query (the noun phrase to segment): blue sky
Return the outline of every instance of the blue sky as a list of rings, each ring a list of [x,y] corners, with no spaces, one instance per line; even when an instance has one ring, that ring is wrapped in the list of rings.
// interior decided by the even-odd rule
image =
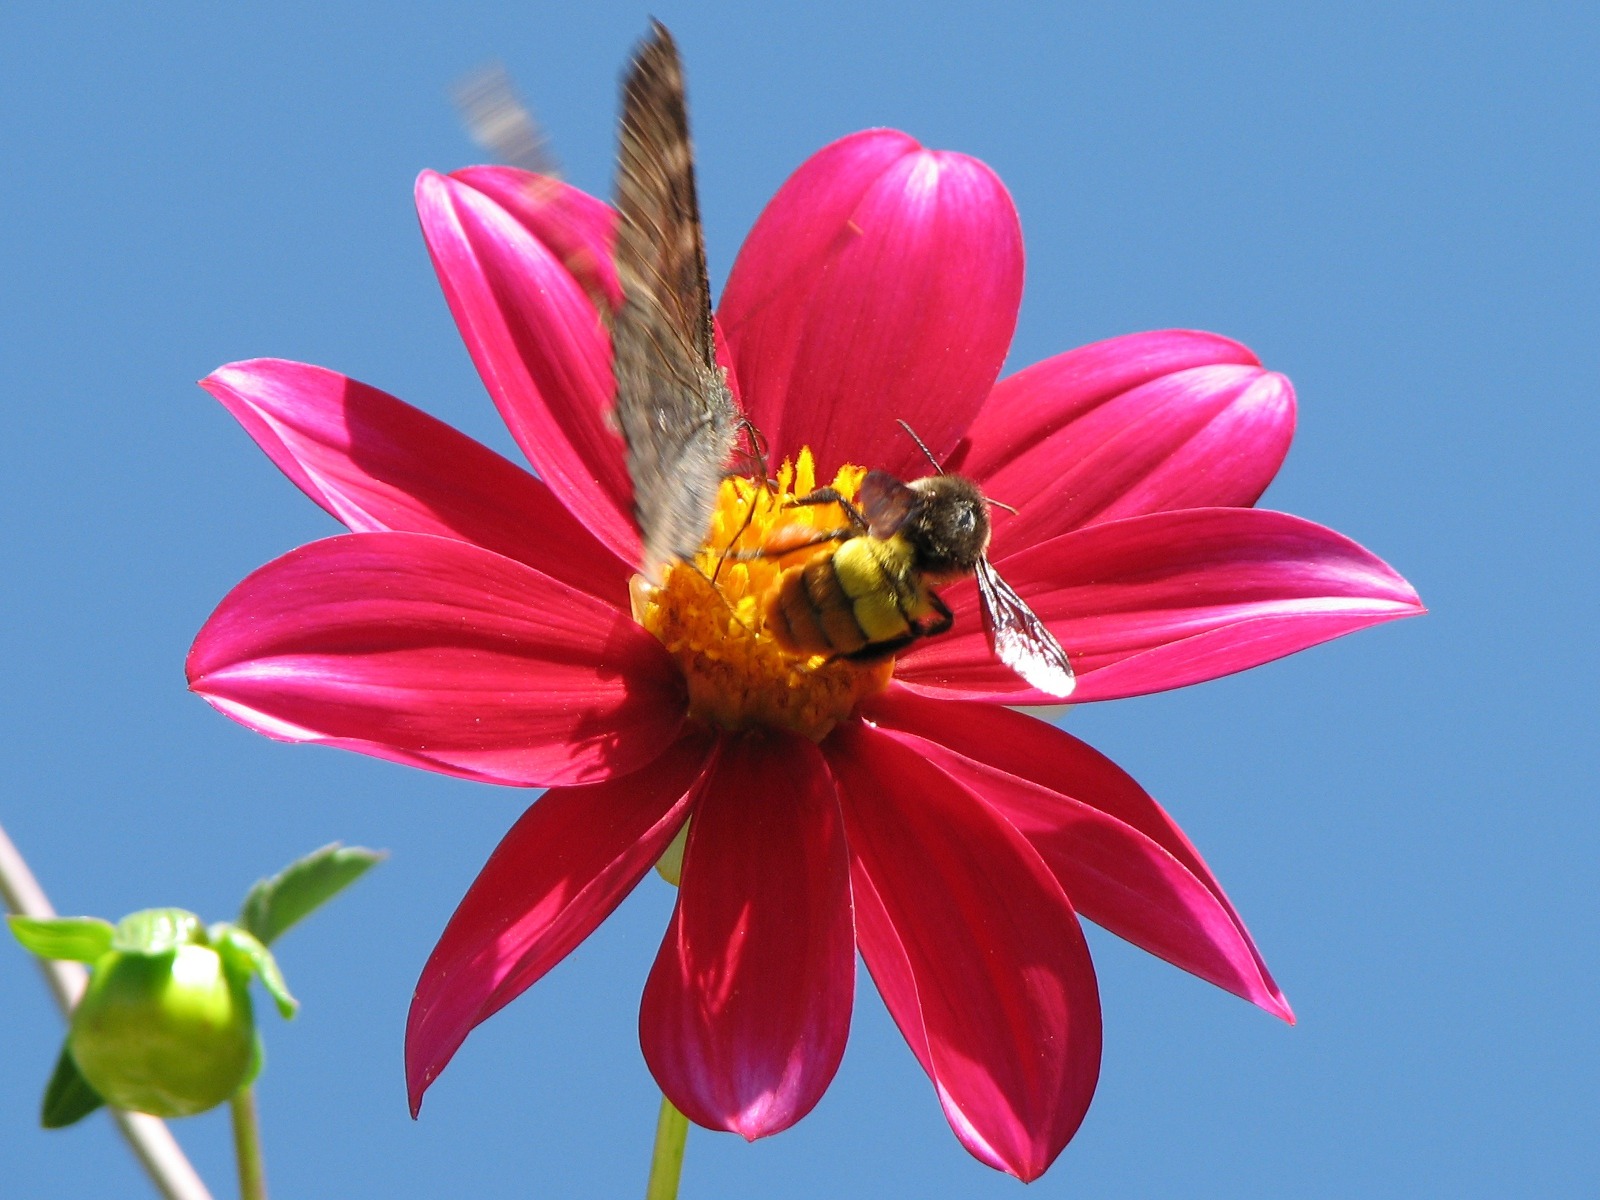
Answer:
[[[1354,536],[1408,575],[1433,612],[1210,685],[1074,711],[1067,727],[1118,759],[1180,819],[1240,908],[1301,1019],[1295,1029],[1092,930],[1107,1025],[1103,1082],[1084,1129],[1031,1196],[1583,1196],[1595,1187],[1596,801],[1595,638],[1600,283],[1600,21],[1586,5],[959,5],[820,3],[789,15],[755,6],[659,5],[687,58],[712,273],[719,282],[762,203],[805,155],[847,131],[886,124],[989,161],[1014,192],[1028,246],[1028,279],[1010,369],[1090,340],[1141,329],[1191,325],[1237,337],[1294,380],[1302,406],[1296,447],[1265,501]],[[608,190],[617,75],[647,12],[613,4],[147,6],[111,16],[11,5],[0,16],[0,340],[8,468],[0,477],[0,652],[6,773],[0,815],[63,911],[105,914],[170,903],[224,918],[254,878],[334,837],[390,849],[389,863],[280,948],[304,1012],[291,1026],[264,1012],[269,1064],[261,1088],[269,1180],[281,1195],[638,1195],[656,1099],[636,1046],[637,1000],[672,899],[654,878],[537,989],[474,1034],[413,1125],[405,1111],[399,1036],[415,976],[462,890],[529,796],[254,737],[183,691],[182,654],[216,600],[254,566],[334,529],[192,382],[227,360],[270,354],[328,365],[386,389],[512,453],[448,318],[410,208],[415,173],[476,160],[446,98],[450,83],[491,56],[504,60],[552,133],[574,183]],[[1020,1187],[967,1157],[864,977],[850,1047],[834,1089],[797,1129],[760,1144],[695,1132],[683,1195],[1004,1197]],[[0,1157],[8,1196],[135,1196],[142,1183],[103,1117],[50,1135],[33,1127],[60,1024],[21,949],[0,944]],[[218,1196],[232,1194],[225,1119],[217,1113],[175,1127]]]

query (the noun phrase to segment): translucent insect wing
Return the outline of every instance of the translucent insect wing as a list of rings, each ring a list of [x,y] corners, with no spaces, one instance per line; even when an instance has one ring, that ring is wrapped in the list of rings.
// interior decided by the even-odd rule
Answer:
[[[976,577],[988,635],[995,657],[1038,690],[1059,699],[1070,696],[1075,686],[1074,674],[1066,653],[1041,620],[998,574],[985,557],[977,564]]]
[[[857,503],[868,524],[870,536],[882,539],[892,537],[905,523],[921,499],[916,491],[889,473],[876,469],[869,472],[862,481],[857,496]]]

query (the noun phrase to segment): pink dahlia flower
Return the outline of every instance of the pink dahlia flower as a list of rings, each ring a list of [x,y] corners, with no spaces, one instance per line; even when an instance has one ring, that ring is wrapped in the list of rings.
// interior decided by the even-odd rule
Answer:
[[[789,1127],[818,1101],[839,1065],[849,1026],[857,949],[963,1145],[984,1162],[1028,1180],[1044,1171],[1078,1128],[1096,1084],[1102,1034],[1096,983],[1078,915],[1287,1020],[1290,1009],[1224,892],[1178,827],[1127,773],[1069,734],[1004,706],[1049,701],[991,657],[971,580],[945,590],[956,624],[840,695],[811,696],[801,666],[765,694],[730,643],[684,642],[679,625],[751,633],[629,598],[638,545],[621,442],[607,423],[613,388],[607,335],[592,297],[615,297],[611,209],[578,191],[508,169],[482,167],[418,180],[420,221],[448,301],[478,368],[533,474],[385,393],[322,368],[265,359],[226,366],[203,382],[287,475],[352,532],[299,548],[247,577],[206,622],[187,661],[191,686],[227,716],[278,739],[330,744],[477,781],[547,788],[492,853],[424,967],[409,1018],[405,1055],[412,1109],[473,1028],[533,984],[601,922],[689,825],[676,908],[644,990],[639,1032],[647,1062],[668,1098],[697,1123],[754,1138]],[[996,382],[1020,306],[1024,253],[1014,205],[988,167],[889,130],[845,137],[806,162],[773,199],[739,254],[718,313],[726,366],[746,413],[780,459],[829,474],[854,463],[913,478],[928,472],[897,419],[1017,515],[998,515],[990,557],[1071,654],[1080,702],[1155,692],[1238,671],[1366,626],[1423,611],[1406,580],[1348,538],[1296,517],[1251,507],[1283,461],[1295,420],[1292,388],[1236,342],[1180,330],[1122,337],[1066,353]]]

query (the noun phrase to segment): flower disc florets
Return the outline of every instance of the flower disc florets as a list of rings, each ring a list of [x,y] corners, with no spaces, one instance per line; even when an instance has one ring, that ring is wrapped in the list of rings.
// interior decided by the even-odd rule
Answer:
[[[793,506],[793,501],[816,490],[815,467],[810,449],[802,449],[795,462],[781,465],[775,481],[730,477],[723,482],[706,544],[692,563],[672,563],[658,587],[634,577],[634,615],[673,655],[688,682],[690,716],[721,730],[781,727],[818,741],[852,711],[860,698],[882,690],[892,673],[893,660],[864,664],[818,656],[799,658],[785,652],[765,629],[765,603],[784,568],[824,550],[827,544],[778,557],[761,553],[777,530],[835,530],[845,522],[836,505]],[[845,464],[830,485],[849,500],[854,498],[866,470]]]

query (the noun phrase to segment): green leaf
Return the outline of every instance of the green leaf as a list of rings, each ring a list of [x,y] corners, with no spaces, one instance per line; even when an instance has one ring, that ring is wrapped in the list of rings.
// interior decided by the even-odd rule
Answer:
[[[258,881],[245,898],[237,924],[265,944],[270,944],[294,924],[325,903],[386,857],[384,853],[360,847],[347,847],[335,842],[311,853],[291,864],[275,876]]]
[[[92,963],[110,949],[113,941],[113,927],[107,922],[97,918],[83,917],[42,919],[11,915],[8,919],[13,936],[28,950],[41,958]]]
[[[67,1048],[64,1044],[45,1091],[41,1108],[41,1125],[47,1129],[64,1128],[77,1122],[104,1104],[103,1099],[84,1078]]]
[[[219,923],[211,927],[210,933],[212,941],[222,955],[227,968],[247,979],[253,974],[259,976],[263,985],[272,997],[281,1015],[290,1020],[298,1010],[298,1003],[291,994],[272,954],[262,942],[245,930],[234,925]]]
[[[188,944],[203,944],[203,926],[198,916],[185,910],[173,908],[153,908],[129,914],[117,923],[111,948],[124,953],[159,955]]]

